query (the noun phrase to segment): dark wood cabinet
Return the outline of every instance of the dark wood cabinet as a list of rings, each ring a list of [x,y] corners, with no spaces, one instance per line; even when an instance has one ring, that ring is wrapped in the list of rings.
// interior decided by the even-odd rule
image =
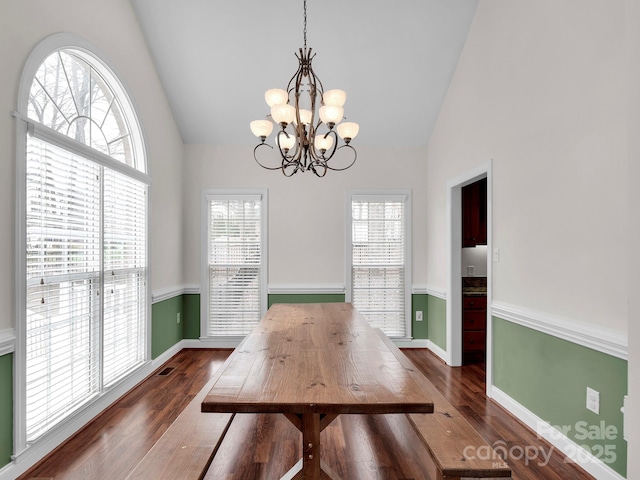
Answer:
[[[463,363],[468,364],[468,363],[481,362],[485,360],[486,342],[486,296],[463,296],[462,316],[463,330],[463,342],[462,346],[463,354]]]
[[[466,186],[461,189],[462,195],[462,247],[473,247],[487,244],[487,179],[485,178]]]

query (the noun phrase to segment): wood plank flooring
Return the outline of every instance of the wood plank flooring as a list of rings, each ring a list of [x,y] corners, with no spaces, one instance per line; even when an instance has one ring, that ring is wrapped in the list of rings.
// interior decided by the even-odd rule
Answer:
[[[230,350],[197,350],[188,349],[180,352],[165,365],[175,368],[168,376],[153,375],[24,475],[19,480],[46,479],[100,479],[117,480],[125,478],[229,355]],[[386,415],[368,416],[342,415],[321,433],[322,458],[344,479],[365,480],[431,480],[432,464],[426,451],[403,415]],[[527,461],[515,458],[520,450],[530,446],[546,454],[552,448],[484,395],[484,372],[480,366],[448,367],[427,350],[404,350],[408,357],[424,372],[451,403],[459,409],[489,443],[504,442],[505,448],[514,453],[507,461],[514,471],[513,480],[588,480],[593,478],[554,452],[546,465],[542,457]],[[282,415],[257,415],[243,414],[236,416],[205,478],[209,480],[276,480],[295,464],[301,453],[301,434]]]

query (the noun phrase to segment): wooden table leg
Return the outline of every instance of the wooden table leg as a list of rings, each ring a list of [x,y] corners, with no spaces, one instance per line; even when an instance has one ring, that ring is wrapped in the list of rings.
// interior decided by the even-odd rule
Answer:
[[[302,414],[302,421],[303,447],[303,457],[302,480],[321,480],[320,453],[320,414],[311,413],[313,414]]]
[[[299,415],[287,414],[286,417],[303,433],[303,458],[292,467],[280,480],[339,480],[339,476],[324,462],[320,460],[320,432],[338,415],[303,414]]]

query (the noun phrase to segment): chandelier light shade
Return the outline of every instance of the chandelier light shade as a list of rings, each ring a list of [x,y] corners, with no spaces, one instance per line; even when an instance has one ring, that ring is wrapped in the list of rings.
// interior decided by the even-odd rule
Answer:
[[[273,129],[273,123],[267,120],[256,120],[251,122],[250,126],[252,133],[258,137],[264,138],[268,137],[271,133]]]
[[[265,91],[265,100],[270,109],[269,120],[255,120],[250,123],[251,132],[260,139],[260,143],[254,148],[254,158],[259,165],[270,170],[281,170],[284,175],[289,177],[298,172],[311,171],[319,177],[324,177],[328,170],[340,171],[350,168],[357,160],[357,152],[350,143],[358,135],[359,127],[358,123],[344,121],[344,107],[347,96],[345,91],[338,89],[324,91],[322,84],[312,67],[313,54],[311,48],[307,48],[307,4],[304,0],[304,45],[296,55],[298,62],[298,69],[289,82],[286,90],[276,88]],[[275,141],[276,156],[270,155],[272,164],[262,161],[257,157],[264,151],[262,147],[275,148],[267,143],[267,139],[273,131],[274,123],[276,127]],[[349,152],[336,156],[347,157],[330,163],[337,151],[343,149]],[[338,135],[342,140],[342,145],[338,146],[339,142]]]

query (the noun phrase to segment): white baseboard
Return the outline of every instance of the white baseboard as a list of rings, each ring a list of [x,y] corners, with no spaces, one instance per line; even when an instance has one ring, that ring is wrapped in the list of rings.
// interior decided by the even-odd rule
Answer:
[[[393,343],[399,348],[428,348],[427,345],[428,340],[424,339],[392,339]]]
[[[443,361],[448,365],[449,365],[449,356],[448,356],[446,351],[431,341],[432,340],[427,340],[427,348],[430,350]]]
[[[616,472],[600,459],[594,456],[558,430],[553,429],[542,419],[495,386],[494,384],[491,389],[493,400],[499,404],[530,428],[536,432],[540,438],[542,438],[551,444],[587,472],[599,480],[625,480],[625,478]]]
[[[36,443],[22,452],[11,462],[0,470],[0,480],[13,480],[24,473],[97,416],[137,386],[174,355],[184,348],[181,340],[157,358],[144,364],[131,375],[115,386],[101,397],[74,414],[68,422],[62,424]]]
[[[183,339],[183,347],[186,348],[213,349],[232,349],[238,346],[244,337],[240,337],[217,338]]]
[[[14,473],[14,465],[16,465],[12,462],[0,469],[0,480],[9,480],[16,479],[17,477],[17,473]]]

